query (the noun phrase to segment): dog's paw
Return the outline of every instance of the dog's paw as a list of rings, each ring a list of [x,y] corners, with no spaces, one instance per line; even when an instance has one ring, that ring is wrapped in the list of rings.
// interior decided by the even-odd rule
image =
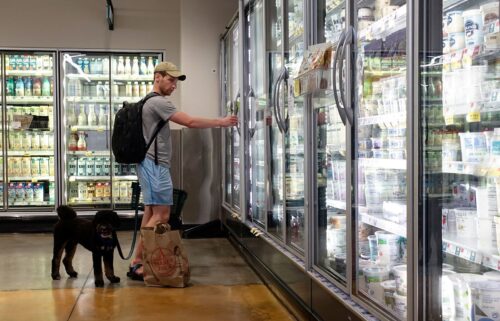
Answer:
[[[95,280],[95,287],[104,287],[104,281],[102,280]]]
[[[53,280],[60,280],[61,277],[60,274],[52,274],[51,276]]]
[[[112,283],[120,283],[120,278],[116,276],[110,276],[112,277],[108,277],[108,280]]]
[[[69,277],[72,278],[77,278],[78,274],[76,271],[71,271],[73,272],[68,272]]]

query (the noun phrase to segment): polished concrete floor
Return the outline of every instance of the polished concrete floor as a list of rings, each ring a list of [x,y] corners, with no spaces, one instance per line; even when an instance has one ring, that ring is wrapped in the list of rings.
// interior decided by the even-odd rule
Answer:
[[[248,266],[226,239],[205,239],[183,240],[190,260],[191,272],[190,286],[183,289],[145,287],[142,282],[127,279],[128,262],[122,260],[115,253],[115,274],[121,278],[121,283],[112,285],[105,279],[105,287],[96,289],[94,285],[91,254],[79,245],[73,264],[79,275],[77,279],[69,279],[61,267],[61,280],[54,281],[50,278],[52,243],[52,234],[0,234],[0,321],[62,321],[143,320],[147,321],[166,320],[243,320],[255,321],[268,320],[295,320]],[[131,232],[120,232],[119,236],[124,252],[128,253],[131,241]]]

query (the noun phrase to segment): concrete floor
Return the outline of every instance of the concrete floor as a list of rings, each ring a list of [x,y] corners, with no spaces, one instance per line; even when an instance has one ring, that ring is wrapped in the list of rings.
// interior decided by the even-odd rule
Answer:
[[[162,320],[247,320],[251,321],[272,320],[295,320],[277,300],[244,261],[226,239],[196,239],[183,241],[189,257],[191,270],[191,285],[185,289],[165,288],[146,288],[142,282],[129,280],[126,276],[128,262],[121,260],[115,250],[115,274],[121,278],[121,283],[112,285],[105,278],[105,288],[95,289],[94,284],[91,253],[79,245],[73,264],[79,275],[77,279],[69,279],[61,266],[61,280],[54,281],[50,278],[52,243],[52,234],[0,234],[0,321],[30,321],[34,320],[51,321],[143,320],[151,321]],[[125,256],[128,252],[131,241],[131,232],[120,232],[119,236]]]

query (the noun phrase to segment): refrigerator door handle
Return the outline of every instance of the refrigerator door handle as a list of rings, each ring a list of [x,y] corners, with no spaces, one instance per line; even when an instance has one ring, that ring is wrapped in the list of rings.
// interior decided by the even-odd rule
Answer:
[[[278,103],[278,107],[282,124],[282,126],[284,133],[288,133],[289,121],[289,117],[288,108],[284,106],[284,110],[286,114],[285,119],[282,118],[282,113],[280,105]],[[284,70],[284,74],[282,79],[285,86],[285,95],[288,95],[289,86],[288,85],[289,75],[288,70],[285,66]],[[288,103],[288,98],[287,101]]]
[[[347,45],[353,43],[353,27],[349,26],[345,35],[341,49],[340,57],[339,62],[339,83],[340,97],[345,114],[348,121],[351,126],[353,125],[353,112],[350,106],[350,102],[346,103],[345,94],[346,89],[344,83],[344,79],[342,75],[344,67],[344,61],[348,52],[346,51]],[[350,72],[349,70],[345,72]]]
[[[239,90],[236,96],[233,104],[232,113],[234,116],[238,116],[239,112],[240,102],[239,103],[240,97],[240,92]],[[237,125],[236,124],[237,131],[239,136],[241,136],[241,133],[239,121]]]
[[[249,127],[249,136],[250,140],[253,139],[256,129],[256,122],[257,124],[256,116],[256,112],[255,95],[253,90],[250,86],[247,96],[248,95],[250,101],[251,112],[253,112],[255,116],[254,124]],[[250,117],[250,121],[252,121],[252,117]]]
[[[345,35],[346,35],[345,31],[346,30],[342,31],[337,45],[337,49],[335,52],[334,61],[333,59],[332,80],[333,92],[335,103],[336,106],[343,124],[346,125],[347,117],[346,113],[344,108],[340,106],[340,102],[339,97],[337,91],[338,90],[337,85],[337,64],[339,57],[341,51],[344,44]]]
[[[281,127],[280,116],[278,110],[279,98],[280,90],[280,86],[283,75],[283,70],[278,77],[276,81],[274,93],[274,99],[273,110],[278,127],[279,131],[283,134],[283,128]]]

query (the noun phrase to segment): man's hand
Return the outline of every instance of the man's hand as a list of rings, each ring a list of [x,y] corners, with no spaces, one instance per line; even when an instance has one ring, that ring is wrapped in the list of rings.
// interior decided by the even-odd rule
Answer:
[[[223,127],[229,127],[236,126],[238,123],[238,116],[234,116],[235,115],[231,116],[227,116],[223,118],[219,119],[221,120],[220,126]]]

